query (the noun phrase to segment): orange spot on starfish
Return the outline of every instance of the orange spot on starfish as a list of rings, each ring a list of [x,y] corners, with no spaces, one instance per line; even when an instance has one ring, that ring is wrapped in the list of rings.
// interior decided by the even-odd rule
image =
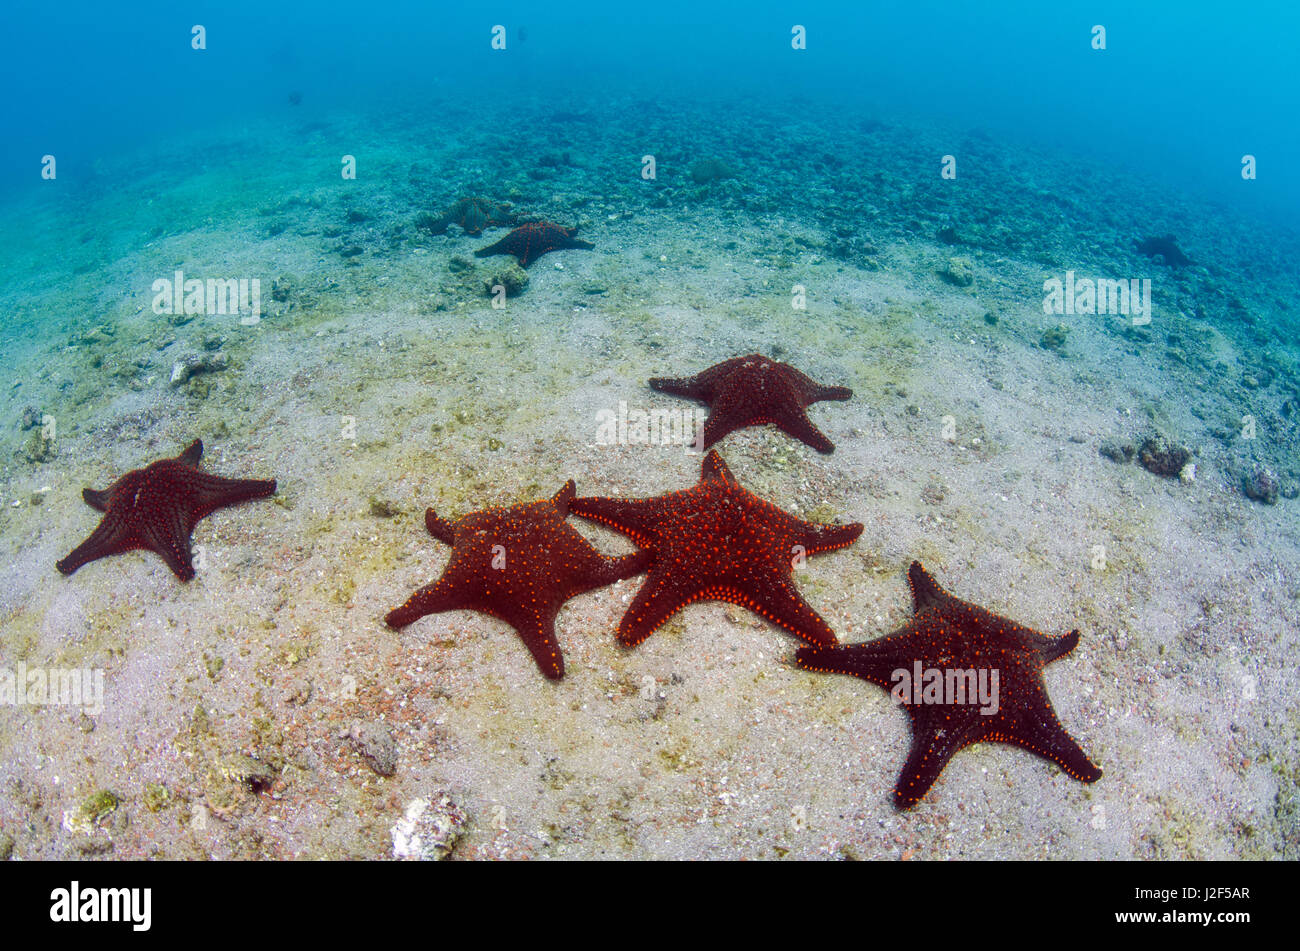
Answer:
[[[388,613],[385,620],[390,627],[401,628],[426,615],[460,609],[478,611],[501,619],[516,630],[545,676],[558,681],[564,674],[564,663],[553,625],[560,608],[570,598],[645,570],[649,557],[640,552],[616,558],[604,556],[565,521],[576,490],[572,479],[551,499],[505,507],[494,507],[466,514],[452,522],[438,516],[431,507],[426,512],[426,527],[432,536],[452,546],[452,557],[440,579],[414,592],[403,605]]]
[[[147,549],[159,554],[179,579],[186,582],[194,577],[191,550],[191,534],[196,523],[216,509],[271,495],[276,491],[276,480],[228,479],[198,470],[203,450],[202,442],[196,439],[177,457],[157,461],[144,468],[131,471],[105,490],[84,489],[83,497],[87,504],[105,514],[99,525],[85,541],[55,565],[60,572],[69,575],[88,562],[130,550]]]
[[[648,576],[619,625],[618,639],[628,647],[639,643],[686,605],[702,600],[720,600],[742,606],[810,643],[829,646],[838,643],[831,628],[803,599],[793,582],[793,567],[804,558],[850,545],[864,529],[860,523],[840,526],[817,525],[797,519],[741,487],[716,451],[710,451],[703,461],[701,479],[694,487],[651,499],[575,498],[572,512],[617,530],[653,555]]]
[[[1049,637],[944,592],[918,561],[911,564],[908,576],[915,607],[915,618],[897,632],[870,642],[829,649],[800,648],[795,657],[804,670],[850,674],[894,691],[912,719],[912,745],[893,792],[897,808],[911,808],[926,794],[952,756],[966,746],[983,741],[1016,744],[1059,765],[1069,776],[1089,784],[1103,775],[1061,725],[1049,700],[1042,675],[1043,666],[1072,652],[1080,637],[1077,630],[1058,638]],[[904,670],[910,677],[919,662],[921,670],[947,672],[974,671],[977,679],[996,684],[995,705],[978,702],[957,702],[947,694],[937,703],[896,687],[904,680],[895,674]]]
[[[710,406],[710,413],[705,423],[703,448],[708,448],[736,429],[770,423],[823,453],[834,452],[834,445],[808,418],[806,408],[813,403],[825,400],[845,401],[852,397],[852,390],[846,387],[821,385],[788,364],[774,361],[757,353],[725,361],[688,378],[651,378],[648,385],[659,391],[696,399]]]
[[[477,257],[507,254],[515,256],[522,267],[526,267],[538,258],[549,251],[565,249],[594,249],[594,244],[574,237],[578,227],[568,228],[546,221],[521,225],[492,245],[475,251]]]

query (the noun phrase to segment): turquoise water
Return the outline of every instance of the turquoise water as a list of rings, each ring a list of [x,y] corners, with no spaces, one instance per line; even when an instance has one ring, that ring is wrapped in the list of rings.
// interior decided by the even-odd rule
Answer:
[[[65,183],[83,180],[96,158],[183,136],[186,130],[285,116],[285,97],[296,90],[314,115],[349,106],[383,114],[395,102],[433,104],[444,98],[526,94],[543,97],[618,93],[756,100],[804,97],[836,106],[846,122],[865,113],[940,118],[1059,149],[1064,154],[1096,154],[1124,170],[1160,174],[1178,190],[1204,190],[1291,222],[1300,206],[1300,190],[1285,172],[1299,145],[1293,122],[1300,95],[1288,52],[1300,22],[1293,4],[1253,4],[1247,14],[1231,3],[1093,3],[969,5],[939,2],[805,5],[797,18],[781,4],[652,4],[632,16],[606,4],[499,4],[489,12],[473,4],[382,3],[364,15],[343,5],[234,3],[178,9],[164,2],[134,4],[121,12],[86,2],[47,7],[18,1],[6,8],[4,124],[7,138],[0,187],[18,191],[32,185],[34,154],[60,153]],[[1236,169],[1243,152],[1259,155],[1262,175],[1247,189]],[[206,25],[212,39],[201,53],[189,48],[193,23]],[[791,50],[792,26],[806,26],[807,49]],[[507,49],[492,49],[491,28],[506,26]],[[1106,28],[1106,50],[1091,49],[1096,24]]]

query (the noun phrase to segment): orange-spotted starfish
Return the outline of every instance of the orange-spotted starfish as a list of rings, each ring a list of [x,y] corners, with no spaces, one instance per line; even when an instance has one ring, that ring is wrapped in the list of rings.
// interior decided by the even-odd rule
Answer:
[[[708,448],[736,429],[770,423],[823,453],[833,452],[835,446],[808,418],[806,408],[813,403],[825,400],[845,401],[852,397],[852,389],[839,386],[822,386],[788,364],[771,360],[758,353],[725,361],[688,378],[651,378],[648,385],[659,391],[696,399],[710,406],[710,412],[704,426],[702,448]]]
[[[538,258],[549,251],[565,249],[594,249],[594,244],[575,237],[577,227],[568,228],[546,221],[521,225],[492,245],[475,251],[475,256],[482,257],[503,254],[514,255],[522,267],[526,267]]]
[[[700,482],[688,489],[649,499],[577,498],[570,508],[576,514],[617,530],[653,555],[648,576],[619,625],[618,639],[627,646],[637,645],[683,607],[700,600],[721,600],[745,607],[808,642],[820,645],[837,644],[832,628],[803,600],[793,581],[792,571],[805,557],[849,546],[864,529],[860,523],[838,526],[818,525],[797,519],[741,487],[716,451],[709,451],[703,462]]]
[[[571,479],[554,497],[537,502],[484,509],[448,522],[429,507],[425,519],[429,534],[453,547],[450,561],[439,580],[418,590],[401,606],[388,613],[385,623],[399,629],[426,615],[459,609],[478,611],[502,619],[516,630],[545,676],[558,681],[564,674],[564,662],[555,632],[555,619],[563,603],[577,595],[644,571],[649,557],[640,552],[616,558],[602,555],[565,520],[576,489]]]
[[[276,489],[276,480],[228,479],[198,470],[203,451],[202,441],[196,439],[177,457],[157,461],[144,468],[131,471],[105,490],[84,489],[84,502],[105,514],[98,527],[82,544],[55,565],[61,573],[70,574],[90,561],[135,549],[147,549],[159,554],[179,579],[186,582],[195,576],[191,552],[191,534],[198,521],[219,508],[272,495]]]
[[[897,808],[911,808],[926,794],[952,756],[966,746],[983,741],[1016,744],[1059,765],[1069,776],[1089,784],[1102,774],[1058,722],[1042,677],[1043,666],[1070,653],[1079,642],[1078,630],[1058,638],[1049,637],[944,592],[918,561],[911,563],[908,576],[915,607],[915,618],[899,631],[870,642],[829,649],[800,648],[796,654],[798,665],[805,670],[851,674],[890,690],[897,701],[904,704],[912,722],[912,745],[893,792]]]

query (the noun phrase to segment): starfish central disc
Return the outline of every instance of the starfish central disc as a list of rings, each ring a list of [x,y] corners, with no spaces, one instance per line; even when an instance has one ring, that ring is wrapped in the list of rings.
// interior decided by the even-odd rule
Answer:
[[[639,643],[686,605],[703,600],[720,600],[743,606],[813,645],[836,645],[835,635],[824,619],[806,603],[794,583],[793,572],[807,557],[849,546],[864,529],[860,523],[839,526],[817,525],[796,518],[739,486],[718,453],[710,451],[703,461],[701,480],[692,488],[649,499],[579,498],[571,504],[574,513],[620,531],[653,556],[648,576],[619,625],[619,640],[629,646]]]
[[[721,362],[689,378],[651,378],[648,383],[655,390],[698,400],[711,408],[705,423],[703,448],[707,449],[733,431],[744,427],[771,424],[823,453],[833,453],[834,445],[808,418],[806,410],[813,403],[825,400],[844,401],[852,398],[852,389],[840,386],[822,386],[789,364],[773,361],[757,353]]]
[[[426,528],[434,537],[452,546],[452,557],[440,579],[414,592],[404,604],[388,613],[385,623],[399,629],[426,615],[460,609],[478,611],[501,619],[516,630],[544,675],[558,681],[564,674],[564,663],[555,632],[555,619],[562,605],[573,596],[601,587],[644,570],[649,557],[640,552],[620,557],[603,556],[565,520],[576,489],[572,479],[552,498],[531,503],[475,511],[452,521],[439,517],[431,507],[426,512]]]

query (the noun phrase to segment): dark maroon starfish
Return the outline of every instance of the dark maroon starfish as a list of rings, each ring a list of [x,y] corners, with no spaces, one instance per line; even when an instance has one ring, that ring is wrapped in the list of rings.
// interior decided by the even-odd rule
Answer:
[[[805,670],[851,674],[890,690],[896,700],[905,705],[912,722],[912,745],[893,792],[897,808],[910,808],[926,794],[952,756],[966,746],[983,741],[1015,744],[1056,763],[1071,777],[1089,784],[1102,774],[1059,723],[1046,692],[1041,669],[1072,651],[1080,638],[1077,630],[1058,638],[1049,637],[944,592],[918,561],[911,563],[908,576],[915,607],[915,619],[896,632],[873,641],[830,649],[800,648],[796,654],[798,665]]]
[[[144,468],[131,471],[105,490],[84,489],[84,502],[105,514],[99,525],[85,541],[55,565],[60,572],[69,575],[88,562],[130,550],[145,549],[158,553],[181,581],[194,578],[191,550],[191,534],[197,522],[217,509],[272,495],[276,490],[276,480],[227,479],[197,469],[204,449],[201,440],[196,439],[177,457],[157,461]]]
[[[575,498],[571,511],[619,531],[654,555],[647,578],[621,621],[618,636],[624,645],[637,645],[683,607],[700,600],[721,600],[747,608],[808,642],[820,645],[837,644],[832,628],[804,601],[793,581],[792,570],[803,558],[849,546],[864,529],[860,523],[838,526],[806,523],[740,487],[717,452],[710,450],[703,462],[700,482],[688,489],[649,499]]]
[[[452,546],[451,559],[439,580],[418,590],[400,607],[388,613],[385,623],[398,629],[426,615],[459,609],[478,611],[499,618],[515,628],[545,676],[558,681],[564,674],[564,663],[555,632],[555,619],[562,605],[572,597],[644,571],[650,557],[641,552],[615,558],[602,555],[565,520],[576,489],[571,479],[553,498],[530,503],[475,511],[452,522],[438,516],[431,507],[426,512],[426,528],[434,537]]]
[[[825,400],[845,401],[852,397],[852,390],[846,387],[820,385],[788,364],[771,360],[758,353],[725,361],[687,378],[653,378],[648,381],[652,389],[699,400],[710,406],[710,413],[705,423],[703,448],[708,448],[736,429],[770,423],[823,453],[833,453],[834,445],[808,418],[806,408],[813,403]]]
[[[594,244],[574,237],[578,227],[568,228],[546,221],[520,225],[494,244],[476,251],[475,256],[482,257],[509,253],[517,258],[521,266],[525,267],[549,251],[565,249],[594,249]]]
[[[1136,250],[1140,253],[1153,258],[1159,256],[1163,259],[1164,263],[1172,268],[1185,267],[1193,263],[1179,248],[1173,235],[1166,235],[1158,237],[1150,237],[1140,242],[1135,242]]]

